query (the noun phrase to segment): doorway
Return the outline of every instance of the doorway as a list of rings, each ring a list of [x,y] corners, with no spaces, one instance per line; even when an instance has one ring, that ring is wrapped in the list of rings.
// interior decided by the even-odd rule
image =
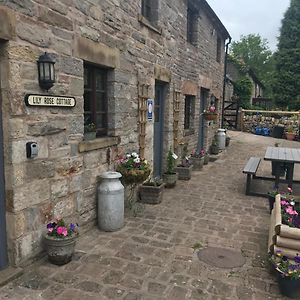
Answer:
[[[153,173],[154,177],[162,178],[163,152],[163,148],[164,126],[164,112],[166,92],[166,88],[167,84],[159,81],[155,81],[155,90],[154,113],[154,155],[153,159],[154,163],[154,168]]]
[[[3,135],[2,112],[2,97],[1,80],[1,76],[2,54],[1,43],[0,46],[0,270],[4,269],[8,264],[7,249],[6,225],[6,212],[5,197],[4,172],[3,139]]]
[[[209,94],[209,90],[204,88],[201,88],[200,95],[200,105],[199,124],[198,140],[197,147],[197,152],[199,153],[201,149],[204,149],[205,139],[205,119],[203,114],[205,110],[207,107],[207,103]]]

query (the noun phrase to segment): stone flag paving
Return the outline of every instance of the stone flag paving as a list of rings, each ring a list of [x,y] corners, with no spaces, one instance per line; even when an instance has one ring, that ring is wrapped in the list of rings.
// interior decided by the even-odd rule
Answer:
[[[0,289],[0,299],[24,300],[47,299],[73,299],[88,300],[92,299],[153,300],[240,299],[251,300],[284,299],[279,293],[275,278],[270,274],[267,261],[267,245],[269,218],[267,199],[258,197],[249,197],[244,194],[246,177],[241,172],[249,156],[263,156],[267,145],[273,145],[278,140],[237,132],[229,132],[232,138],[230,146],[222,153],[217,161],[205,166],[202,171],[194,172],[191,181],[180,181],[174,189],[166,190],[161,204],[154,206],[147,205],[144,211],[136,217],[126,217],[126,224],[122,230],[112,233],[101,232],[95,227],[82,234],[76,248],[76,254],[72,262],[64,266],[58,267],[50,264],[44,259],[25,268],[23,275]],[[231,269],[219,268],[200,261],[197,254],[199,250],[209,246],[233,250],[241,254],[245,259],[244,265]],[[270,172],[270,164],[263,162],[261,168],[262,172]],[[287,146],[297,147],[299,143],[280,140]]]

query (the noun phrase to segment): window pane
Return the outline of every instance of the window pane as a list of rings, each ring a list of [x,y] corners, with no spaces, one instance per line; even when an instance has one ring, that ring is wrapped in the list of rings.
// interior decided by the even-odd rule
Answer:
[[[104,114],[97,114],[96,118],[97,128],[106,128],[106,115]]]
[[[97,71],[96,74],[96,79],[95,77],[96,83],[96,90],[104,91],[103,90],[105,89],[104,80],[104,76],[103,72],[99,71]]]
[[[84,91],[84,109],[85,113],[87,111],[91,111],[91,92],[87,91]]]
[[[85,125],[88,124],[92,123],[92,115],[90,114],[84,114],[84,123]]]
[[[97,92],[96,95],[96,110],[97,112],[102,111],[102,112],[106,111],[106,100],[105,102],[106,95],[102,92]]]

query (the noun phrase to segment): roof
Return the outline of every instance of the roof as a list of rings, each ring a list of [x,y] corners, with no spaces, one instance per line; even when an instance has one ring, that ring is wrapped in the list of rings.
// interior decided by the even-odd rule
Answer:
[[[225,39],[230,38],[231,40],[231,37],[229,33],[226,28],[221,21],[214,11],[207,2],[206,0],[192,0],[196,3],[197,3],[203,8],[210,18],[213,24],[215,25],[219,32],[221,32],[223,36]]]

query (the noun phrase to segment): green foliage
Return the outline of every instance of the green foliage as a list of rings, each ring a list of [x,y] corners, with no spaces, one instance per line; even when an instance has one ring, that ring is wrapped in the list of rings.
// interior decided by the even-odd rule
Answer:
[[[253,70],[255,74],[265,87],[264,92],[264,96],[271,96],[271,91],[272,75],[274,71],[274,60],[272,52],[269,48],[267,40],[262,38],[257,34],[250,34],[246,36],[242,36],[240,41],[233,42],[230,48],[230,54],[233,59],[243,65],[245,70]]]
[[[239,97],[240,101],[240,105],[245,109],[247,109],[251,107],[250,103],[252,88],[253,88],[251,80],[248,77],[244,76],[246,77],[241,77],[239,80],[234,83],[234,94],[235,94]]]
[[[273,90],[276,104],[281,107],[296,110],[300,109],[300,0],[291,0],[290,6],[286,12],[282,21],[278,46],[278,50],[275,55],[275,63],[276,65],[275,78],[273,86]]]
[[[166,174],[174,174],[175,160],[173,156],[173,151],[172,153],[171,147],[168,152],[167,159],[167,169]]]

